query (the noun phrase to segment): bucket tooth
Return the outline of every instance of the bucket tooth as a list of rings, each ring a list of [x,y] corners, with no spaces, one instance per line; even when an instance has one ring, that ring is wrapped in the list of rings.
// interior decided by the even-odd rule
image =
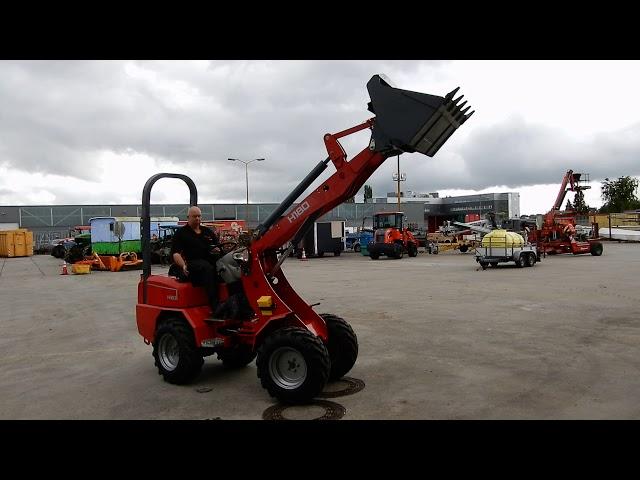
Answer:
[[[451,100],[456,93],[457,93],[460,88],[461,87],[456,87],[456,88],[447,94],[445,98],[447,100]]]

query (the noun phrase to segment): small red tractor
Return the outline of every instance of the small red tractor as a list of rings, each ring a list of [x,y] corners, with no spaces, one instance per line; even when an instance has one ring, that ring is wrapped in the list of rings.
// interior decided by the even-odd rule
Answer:
[[[361,124],[337,133],[323,136],[329,157],[319,163],[252,234],[224,244],[224,252],[215,263],[220,279],[219,291],[222,313],[217,309],[213,318],[204,289],[168,274],[151,274],[150,229],[150,198],[153,185],[161,178],[177,178],[187,183],[190,191],[190,205],[197,205],[197,190],[193,181],[183,174],[159,173],[148,179],[142,192],[142,220],[143,272],[139,283],[136,316],[138,330],[147,344],[151,344],[158,373],[169,383],[184,384],[196,378],[203,365],[204,357],[214,354],[228,367],[244,367],[256,358],[257,374],[263,388],[280,401],[290,403],[306,403],[319,394],[329,380],[342,378],[354,366],[358,353],[357,337],[351,326],[341,316],[318,312],[296,293],[283,274],[281,265],[317,219],[356,194],[366,181],[387,158],[406,152],[418,152],[432,157],[457,128],[470,117],[459,98],[453,98],[458,89],[443,97],[394,88],[382,76],[374,75],[367,84],[371,101],[367,108],[376,116]],[[370,143],[358,154],[349,160],[338,139],[365,129],[371,129]],[[295,206],[294,201],[321,175],[331,162],[337,171]]]
[[[546,254],[560,254],[571,253],[575,255],[590,253],[595,256],[600,256],[603,252],[603,244],[599,241],[598,224],[592,224],[588,234],[577,231],[582,228],[576,223],[576,211],[568,209],[561,213],[560,209],[568,191],[574,191],[578,194],[591,187],[583,183],[589,179],[582,179],[583,174],[568,170],[563,177],[559,193],[552,208],[544,217],[542,229],[532,228],[527,234],[527,240],[537,245],[539,251]]]
[[[402,258],[405,252],[411,257],[417,256],[418,250],[418,241],[405,225],[405,215],[401,212],[380,212],[374,214],[373,222],[374,234],[372,241],[367,246],[370,258],[375,261],[382,255],[398,259]]]

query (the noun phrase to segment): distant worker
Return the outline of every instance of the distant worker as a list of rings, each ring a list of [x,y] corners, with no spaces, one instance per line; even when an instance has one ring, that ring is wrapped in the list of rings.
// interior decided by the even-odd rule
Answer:
[[[564,228],[563,231],[568,237],[570,241],[573,241],[573,236],[575,235],[576,231],[575,227],[571,224],[567,224]]]
[[[219,239],[215,232],[208,227],[201,225],[202,211],[196,206],[192,206],[188,211],[188,223],[176,231],[172,241],[171,256],[174,262],[195,287],[205,287],[213,315],[217,309],[218,300],[217,273],[215,267],[215,259],[214,254],[217,249],[219,253]]]

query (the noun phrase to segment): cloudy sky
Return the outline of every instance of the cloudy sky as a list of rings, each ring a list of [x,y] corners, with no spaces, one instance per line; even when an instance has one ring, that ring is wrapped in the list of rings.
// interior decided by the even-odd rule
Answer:
[[[139,203],[144,182],[157,172],[185,173],[197,183],[201,203],[245,202],[245,166],[226,158],[267,159],[248,166],[251,202],[280,202],[320,160],[327,158],[322,135],[346,129],[369,118],[366,84],[373,74],[384,73],[400,88],[443,96],[457,86],[476,112],[432,158],[413,153],[400,156],[401,170],[408,177],[402,188],[418,192],[440,192],[440,196],[487,192],[520,191],[522,214],[543,213],[552,206],[564,173],[569,169],[590,174],[592,189],[584,196],[590,206],[601,206],[599,180],[627,175],[640,176],[640,61],[339,61],[0,61],[0,205],[85,204]],[[158,203],[187,203],[189,190],[181,181],[166,179],[157,183],[151,200]],[[378,169],[368,181],[377,197],[396,189],[391,175],[397,168],[395,156]],[[342,141],[348,154],[354,155],[367,146],[370,134],[366,130]],[[331,165],[312,188],[335,171]]]

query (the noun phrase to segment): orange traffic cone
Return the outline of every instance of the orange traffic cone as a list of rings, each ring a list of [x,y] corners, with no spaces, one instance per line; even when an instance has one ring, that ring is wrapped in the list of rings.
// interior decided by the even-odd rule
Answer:
[[[302,250],[302,255],[300,259],[300,260],[304,260],[306,261],[307,259],[304,248]]]
[[[61,275],[68,275],[68,273],[66,261],[64,261],[62,265],[62,268]]]

